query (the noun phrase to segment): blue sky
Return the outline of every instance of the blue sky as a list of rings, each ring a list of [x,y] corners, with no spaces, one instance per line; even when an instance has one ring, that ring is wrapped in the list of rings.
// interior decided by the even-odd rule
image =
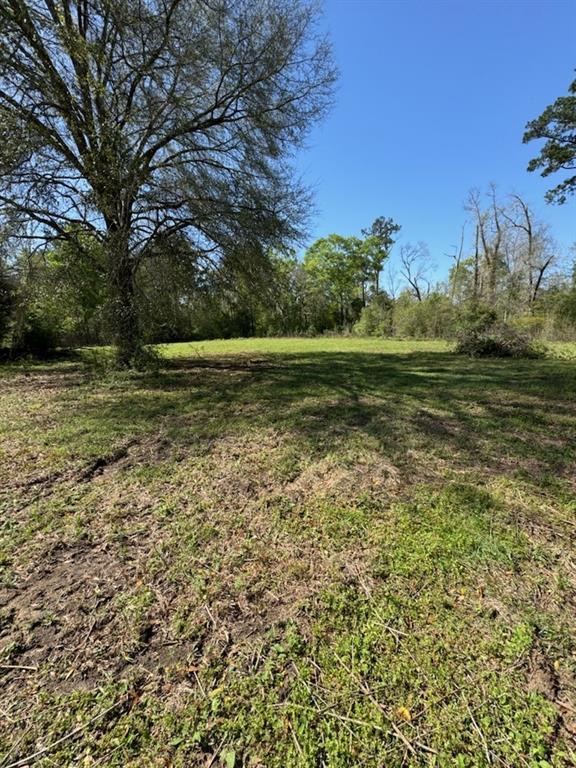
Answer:
[[[311,240],[330,233],[357,234],[378,215],[392,216],[402,227],[402,242],[426,241],[437,264],[439,277],[446,273],[449,259],[445,255],[458,240],[466,215],[462,206],[470,187],[484,187],[493,181],[503,195],[511,190],[523,195],[552,227],[553,233],[565,250],[576,238],[576,198],[563,206],[546,205],[543,195],[555,180],[526,172],[527,161],[538,151],[538,143],[522,144],[523,127],[558,96],[566,94],[576,66],[576,0],[331,0],[325,0],[323,24],[330,35],[340,75],[334,107],[327,119],[311,134],[308,148],[298,157],[298,168],[316,192],[317,213],[311,226]]]

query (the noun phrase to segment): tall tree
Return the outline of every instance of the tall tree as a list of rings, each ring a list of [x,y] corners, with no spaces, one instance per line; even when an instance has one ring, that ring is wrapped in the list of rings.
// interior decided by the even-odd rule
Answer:
[[[112,317],[121,364],[134,365],[141,348],[135,276],[141,264],[176,234],[189,240],[191,252],[214,261],[226,257],[236,261],[297,236],[308,205],[308,195],[292,178],[289,156],[328,107],[335,76],[328,44],[317,32],[315,4],[288,0],[2,0],[0,11],[0,202],[5,215],[17,215],[34,243],[73,238],[81,254],[83,241],[77,234],[90,234],[102,242],[106,253]]]
[[[509,272],[518,274],[521,280],[525,285],[525,299],[529,312],[533,312],[535,304],[547,273],[554,262],[556,255],[546,226],[537,220],[528,203],[517,194],[512,194],[509,207],[502,209],[502,215],[519,235],[513,242],[514,247],[510,248],[510,257]]]
[[[491,303],[496,300],[498,273],[502,266],[505,235],[505,229],[501,209],[497,202],[495,184],[490,184],[489,191],[490,204],[487,209],[482,209],[480,191],[474,188],[469,194],[465,209],[473,214],[476,226],[475,286],[475,291],[477,298],[481,293],[484,299]],[[482,254],[482,274],[479,274],[479,246],[481,246]],[[484,278],[481,286],[479,279]]]
[[[363,248],[368,261],[369,269],[372,274],[374,283],[374,291],[377,296],[381,287],[379,285],[380,277],[384,263],[389,257],[391,249],[395,242],[394,235],[398,233],[401,229],[401,225],[395,223],[391,217],[377,217],[370,227],[362,230],[362,234],[364,238]]]
[[[561,170],[572,171],[576,170],[576,79],[569,85],[569,95],[560,97],[551,105],[547,107],[540,116],[527,124],[523,139],[524,144],[536,139],[546,140],[538,156],[530,161],[528,168],[529,172],[541,169],[541,176],[546,177]],[[548,202],[565,203],[568,197],[576,191],[576,174],[569,176],[556,186],[548,191],[546,195]]]
[[[339,319],[339,323],[342,327],[351,320],[352,304],[357,297],[364,277],[364,262],[360,240],[355,237],[345,237],[334,233],[324,238],[321,238],[311,245],[305,254],[304,263],[306,270],[315,281],[324,287],[325,291],[337,304]]]

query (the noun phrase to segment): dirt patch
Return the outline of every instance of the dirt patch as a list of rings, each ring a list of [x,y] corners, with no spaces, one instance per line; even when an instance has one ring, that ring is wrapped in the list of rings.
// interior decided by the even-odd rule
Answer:
[[[153,676],[166,667],[183,664],[202,665],[260,644],[269,633],[289,621],[306,622],[305,607],[328,582],[347,578],[351,554],[320,553],[314,541],[303,541],[277,529],[261,502],[277,484],[262,467],[267,448],[278,444],[279,435],[270,435],[257,456],[248,449],[246,441],[223,440],[213,454],[220,471],[198,467],[190,473],[185,491],[177,502],[178,520],[193,519],[192,530],[207,525],[216,532],[197,553],[193,549],[183,555],[168,521],[149,512],[157,498],[129,500],[135,489],[131,486],[111,488],[108,474],[144,461],[157,462],[158,452],[171,451],[170,444],[162,440],[131,444],[92,474],[90,481],[110,489],[103,501],[91,537],[102,543],[67,545],[57,541],[13,588],[0,592],[0,657],[5,665],[0,683],[4,699],[23,697],[22,685],[62,693],[96,686],[109,675],[125,675],[138,668]],[[123,502],[126,524],[139,524],[137,532],[111,540],[103,523],[107,503]],[[160,553],[165,565],[151,575],[149,562]],[[329,468],[318,474],[324,486]],[[194,500],[203,498],[211,503],[198,507]],[[193,501],[186,500],[191,487],[195,490]],[[177,629],[177,619],[184,620],[184,629]],[[352,481],[349,475],[341,483]]]
[[[80,482],[88,482],[97,475],[103,473],[105,469],[127,458],[130,450],[136,444],[136,440],[130,440],[113,451],[105,455],[98,457],[79,473],[77,479]]]
[[[144,543],[129,545],[124,542],[122,546],[58,546],[45,556],[44,561],[17,586],[0,592],[0,666],[2,698],[8,701],[22,697],[24,680],[28,688],[64,693],[74,690],[92,688],[108,676],[123,674],[145,656],[148,669],[162,667],[182,659],[193,649],[190,643],[177,647],[162,630],[166,601],[154,600],[154,610],[143,610],[142,615],[132,620],[123,607],[123,597],[136,598],[141,591],[146,558],[150,548]]]
[[[0,376],[0,394],[17,393],[20,397],[29,394],[37,396],[39,392],[53,393],[59,393],[64,389],[70,389],[88,381],[89,377],[85,369],[80,366],[71,366],[66,370],[62,371],[52,370],[27,371],[23,373],[15,373],[4,377]]]
[[[135,576],[135,565],[128,557],[123,561],[107,547],[61,547],[46,555],[42,564],[15,588],[0,593],[0,603],[6,619],[0,635],[0,647],[3,657],[13,664],[30,667],[49,666],[56,661],[61,669],[68,666],[74,676],[89,677],[92,664],[98,659],[105,671],[108,667],[110,659],[100,653],[102,641],[112,617],[106,609],[111,600],[126,587],[127,582]],[[10,683],[11,674],[4,677],[4,684]]]
[[[528,690],[542,696],[554,704],[558,713],[554,730],[551,736],[551,741],[555,741],[563,735],[572,740],[576,738],[576,681],[565,665],[556,667],[547,656],[539,642],[536,642],[530,654],[527,671],[527,684]]]
[[[557,698],[559,690],[559,680],[553,666],[539,647],[534,647],[529,658],[528,669],[528,680],[527,685],[529,690],[539,694],[553,701]]]

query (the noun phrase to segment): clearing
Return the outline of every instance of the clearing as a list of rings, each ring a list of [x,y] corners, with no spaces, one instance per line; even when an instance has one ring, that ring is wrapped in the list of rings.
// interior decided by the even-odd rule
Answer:
[[[244,340],[172,345],[164,349],[168,365],[157,374],[101,374],[88,359],[0,366],[0,766],[224,766],[299,767],[500,766],[539,768],[576,765],[576,366],[576,346],[558,346],[556,357],[538,361],[472,360],[455,357],[445,343],[336,339]]]

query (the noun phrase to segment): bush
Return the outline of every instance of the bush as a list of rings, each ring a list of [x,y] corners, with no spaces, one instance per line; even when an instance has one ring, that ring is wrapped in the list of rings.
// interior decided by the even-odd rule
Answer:
[[[513,327],[519,332],[527,335],[532,339],[541,338],[544,336],[547,324],[547,319],[545,315],[522,315],[522,316],[515,318],[512,322]]]
[[[58,330],[53,323],[51,319],[32,312],[25,317],[23,322],[20,327],[16,329],[15,337],[13,341],[13,346],[16,352],[30,354],[38,356],[49,355],[58,345]]]
[[[416,300],[409,292],[403,291],[395,302],[393,314],[393,331],[395,336],[402,338],[454,338],[456,311],[449,298],[436,291],[431,293],[420,301]]]
[[[387,336],[391,335],[392,329],[392,316],[393,304],[390,298],[384,293],[376,295],[369,304],[362,308],[359,320],[354,324],[353,331],[356,335],[367,336]]]
[[[482,310],[464,324],[457,337],[456,351],[460,354],[465,354],[471,357],[491,357],[534,358],[541,357],[543,353],[541,349],[534,344],[529,335],[525,334],[498,320],[492,310]]]

